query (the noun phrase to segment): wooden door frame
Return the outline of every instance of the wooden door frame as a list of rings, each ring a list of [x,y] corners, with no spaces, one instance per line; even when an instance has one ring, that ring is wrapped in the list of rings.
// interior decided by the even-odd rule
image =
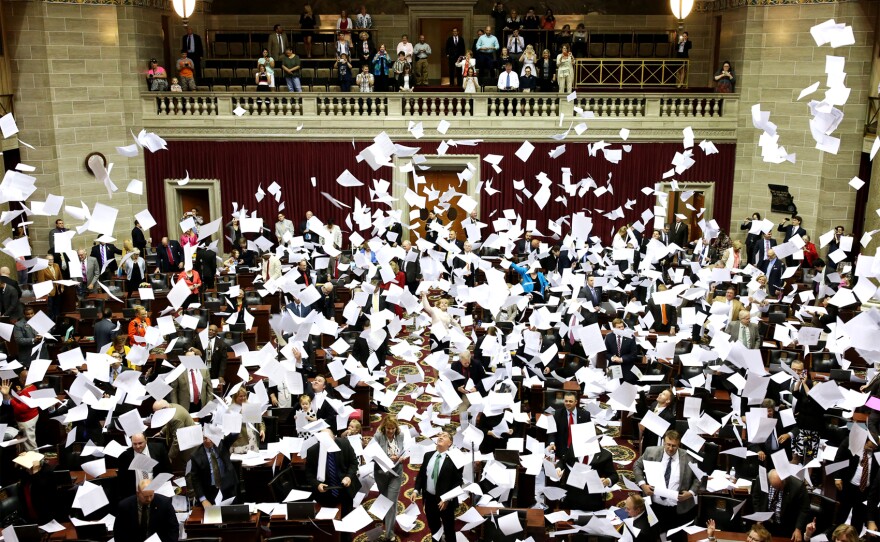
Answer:
[[[185,186],[178,186],[178,179],[165,179],[164,184],[166,211],[166,222],[167,234],[172,240],[180,237],[179,225],[183,210],[180,203],[179,192],[191,190],[204,190],[208,191],[209,215],[213,217],[222,216],[222,204],[220,188],[220,181],[215,179],[191,179]],[[225,230],[221,228],[221,234],[220,238],[222,243],[222,234]]]
[[[708,221],[713,218],[715,191],[715,183],[707,182],[692,182],[688,183],[680,182],[678,185],[678,191],[689,191],[702,192],[704,196],[704,206],[706,210],[702,217]],[[655,206],[663,209],[662,218],[665,226],[669,209],[668,194],[672,191],[672,187],[671,183],[665,182],[655,184],[655,190],[660,193],[665,194],[665,196],[657,196]],[[656,222],[656,218],[660,216],[655,211],[655,226],[657,226]]]
[[[480,194],[476,191],[481,179],[481,155],[451,155],[447,156],[433,155],[423,155],[424,161],[420,164],[414,165],[417,174],[424,176],[425,171],[451,171],[460,172],[471,166],[474,173],[466,183],[466,193],[478,203],[476,210],[480,216]],[[396,199],[394,209],[402,211],[402,224],[406,237],[410,236],[410,224],[414,221],[410,216],[412,209],[404,197],[413,173],[401,173],[400,168],[413,160],[409,158],[400,158],[394,157],[392,184],[392,196]],[[419,167],[428,167],[428,170],[419,170]]]

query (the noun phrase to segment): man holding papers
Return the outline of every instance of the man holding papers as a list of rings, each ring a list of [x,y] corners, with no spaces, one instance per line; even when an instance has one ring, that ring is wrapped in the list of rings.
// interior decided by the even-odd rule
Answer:
[[[133,495],[137,492],[140,482],[144,480],[151,481],[155,475],[163,472],[168,473],[172,472],[165,446],[160,442],[154,441],[148,443],[143,433],[137,433],[131,436],[131,448],[127,449],[119,456],[117,474],[117,490],[120,497]]]
[[[605,508],[605,496],[608,488],[619,481],[619,476],[614,466],[613,459],[611,453],[603,448],[599,448],[599,453],[578,458],[575,454],[570,447],[557,465],[557,475],[562,477],[563,488],[568,492],[562,502],[563,508],[571,510],[598,511]]]
[[[764,493],[758,483],[752,485],[752,502],[754,512],[769,512],[774,514],[763,524],[773,536],[790,538],[795,542],[802,542],[803,534],[810,519],[810,510],[809,495],[804,481],[793,476],[789,476],[783,480],[774,468],[767,474],[768,492]]]
[[[312,445],[307,451],[305,475],[307,484],[312,490],[313,499],[323,506],[341,506],[341,513],[343,517],[353,510],[353,498],[362,487],[358,475],[358,462],[354,451],[348,440],[344,438],[335,438],[332,428],[324,428],[318,443]]]
[[[551,446],[555,452],[557,457],[564,457],[567,452],[572,446],[572,437],[571,426],[591,421],[591,414],[578,405],[578,393],[566,391],[564,395],[562,408],[558,408],[554,413],[553,417],[556,429]]]
[[[444,494],[460,486],[463,480],[463,471],[455,465],[447,452],[452,445],[452,436],[446,432],[440,432],[436,439],[436,450],[425,455],[420,469],[415,481],[413,499],[418,494],[424,498],[423,506],[429,528],[435,540],[439,540],[438,533],[442,532],[447,541],[455,540],[455,511],[457,500],[453,499],[446,501],[440,500]]]
[[[652,497],[652,508],[658,519],[658,526],[661,533],[682,525],[693,519],[696,512],[696,496],[701,484],[700,480],[690,466],[692,460],[688,453],[680,448],[681,436],[676,430],[669,430],[664,435],[663,446],[648,447],[635,463],[633,475],[646,496]],[[683,531],[679,531],[676,536],[682,536]]]
[[[239,437],[239,433],[233,433],[223,437],[221,428],[214,426],[208,426],[204,428],[203,444],[197,448],[190,458],[189,468],[192,490],[198,502],[204,507],[219,505],[221,495],[224,502],[238,497],[238,474],[230,459],[230,446]]]
[[[129,542],[142,542],[156,535],[161,542],[176,542],[179,538],[179,528],[176,514],[171,499],[162,495],[156,495],[152,489],[148,489],[151,480],[142,480],[139,484],[136,494],[123,499],[119,504],[118,512],[114,527],[114,539]]]

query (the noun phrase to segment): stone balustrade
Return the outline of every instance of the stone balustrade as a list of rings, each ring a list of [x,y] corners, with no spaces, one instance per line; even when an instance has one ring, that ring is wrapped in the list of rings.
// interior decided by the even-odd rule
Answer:
[[[550,136],[565,132],[573,124],[587,123],[590,138],[615,137],[622,128],[629,128],[632,140],[679,140],[683,128],[690,126],[703,137],[718,140],[735,140],[739,101],[736,95],[684,93],[581,93],[572,101],[559,94],[525,93],[338,93],[316,92],[297,93],[277,92],[266,93],[236,92],[146,93],[141,93],[144,127],[167,137],[197,137],[202,139],[320,137],[338,138],[371,137],[382,130],[397,134],[405,133],[411,120],[430,122],[445,119],[452,124],[446,137],[478,137],[484,139],[510,139],[512,133],[528,137]],[[425,129],[425,138],[443,138],[443,134]],[[297,130],[284,130],[293,124]]]

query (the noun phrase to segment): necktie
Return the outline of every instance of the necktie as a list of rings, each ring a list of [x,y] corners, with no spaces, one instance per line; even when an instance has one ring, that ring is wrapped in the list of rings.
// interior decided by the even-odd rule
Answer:
[[[664,476],[665,483],[668,488],[670,482],[672,471],[672,457],[667,455],[667,463],[665,471]]]
[[[335,452],[328,452],[326,466],[326,478],[330,487],[338,487],[340,483],[339,477],[337,471],[335,457]],[[339,493],[338,489],[332,489],[331,493],[335,498]]]
[[[568,436],[568,446],[571,447],[572,445],[572,432],[571,428],[574,423],[574,419],[573,412],[569,411]]]
[[[622,344],[622,340],[620,336],[618,336],[617,339],[617,344],[618,356],[621,356]]]
[[[667,316],[666,305],[664,304],[662,305],[661,306],[661,322],[664,326],[668,325],[668,320]]]
[[[454,45],[457,46],[457,37],[454,37]]]
[[[87,282],[87,272],[86,261],[82,261],[82,278],[83,282]]]
[[[196,370],[192,369],[190,370],[193,392],[192,403],[196,404],[200,404],[200,396],[199,389],[196,378],[195,371]]]
[[[595,289],[591,287],[590,289],[592,298],[593,298],[593,302],[594,306],[598,304],[598,297],[597,297]]]
[[[506,88],[509,89],[510,87],[510,75],[508,71],[506,78]]]
[[[217,457],[215,448],[211,447],[209,451],[214,480],[214,484],[216,488],[221,488],[221,478],[220,465]]]
[[[771,500],[770,509],[769,511],[773,512],[773,523],[779,523],[780,519],[780,512],[781,512],[779,504],[781,499],[782,491],[777,490],[774,488],[769,489],[773,494],[770,496]]]
[[[569,323],[569,340],[572,345],[575,343],[574,327],[576,324],[576,318],[573,314]]]
[[[309,275],[307,271],[302,274],[302,277],[303,275],[305,285],[308,286],[310,285],[309,279]]]
[[[169,263],[173,265],[174,264],[174,260],[172,251],[169,245],[166,249]]]
[[[103,245],[101,245],[101,251],[100,249],[101,257],[101,261],[102,269],[103,269],[106,263],[106,247]]]
[[[860,479],[859,485],[859,489],[862,493],[867,489],[869,480],[870,456],[868,450],[864,450],[860,465],[862,469]]]
[[[283,49],[283,45],[281,33],[276,36],[278,37],[279,51],[284,52]]]
[[[149,507],[146,505],[139,506],[140,526],[142,530],[145,535],[149,534]]]
[[[190,35],[188,36],[189,46],[189,52],[194,52],[194,40],[192,35]]]
[[[213,350],[214,339],[209,339],[209,343],[207,351],[206,360],[208,366],[210,370],[210,367],[212,358]]]
[[[432,478],[434,482],[435,488],[436,492],[436,485],[439,475],[441,465],[443,458],[443,454],[438,454],[435,460],[433,469],[432,474]]]

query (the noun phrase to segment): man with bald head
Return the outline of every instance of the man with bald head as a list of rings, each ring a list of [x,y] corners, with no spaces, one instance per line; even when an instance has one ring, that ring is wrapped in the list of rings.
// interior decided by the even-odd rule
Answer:
[[[179,540],[179,525],[175,511],[170,498],[157,494],[151,489],[147,489],[150,484],[150,480],[140,480],[136,492],[120,501],[114,529],[114,538],[121,541],[132,542],[143,542],[156,534],[161,542],[175,542]]]
[[[165,424],[159,434],[160,436],[164,437],[168,454],[168,458],[172,466],[176,470],[182,470],[192,453],[192,449],[183,451],[180,450],[177,435],[177,430],[183,428],[193,426],[195,423],[187,409],[180,405],[171,403],[165,400],[159,400],[154,403],[153,408],[154,415],[159,411],[168,408],[173,408],[174,412],[170,421]]]
[[[404,257],[400,259],[399,269],[405,274],[405,284],[413,295],[419,285],[421,272],[419,257],[420,255],[418,250],[413,249],[411,242],[405,239],[401,245],[404,250]]]
[[[158,271],[163,273],[176,272],[184,269],[184,255],[183,250],[179,242],[170,239],[166,236],[161,239],[160,245],[156,247]]]
[[[771,296],[776,296],[778,291],[785,286],[782,277],[786,268],[785,263],[776,256],[775,250],[771,248],[767,251],[765,259],[757,266],[764,274],[767,278],[768,289]]]
[[[117,481],[117,494],[121,497],[135,494],[140,482],[144,480],[152,480],[158,473],[171,473],[172,471],[166,448],[162,442],[155,440],[149,443],[143,433],[137,433],[131,436],[131,448],[126,449],[118,458]],[[151,468],[143,468],[141,462],[146,459],[150,459],[156,462]],[[137,457],[138,462],[134,463]]]
[[[773,512],[773,516],[762,524],[775,537],[782,537],[789,538],[795,542],[801,542],[807,525],[810,520],[810,507],[809,496],[805,483],[794,476],[789,476],[783,480],[777,471],[773,469],[767,474],[768,488],[768,493],[763,492],[758,483],[752,485],[752,500],[754,512]]]

